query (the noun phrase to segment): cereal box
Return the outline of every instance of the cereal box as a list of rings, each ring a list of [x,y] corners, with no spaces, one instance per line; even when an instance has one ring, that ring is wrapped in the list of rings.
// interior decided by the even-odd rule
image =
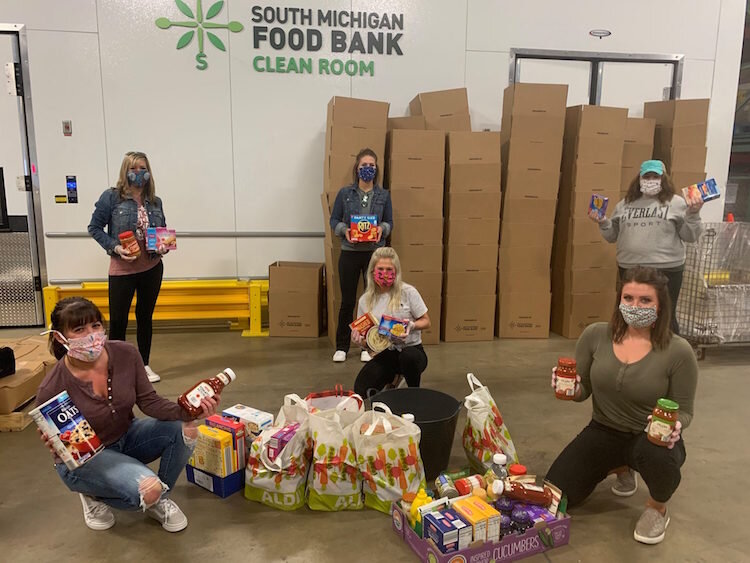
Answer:
[[[206,424],[211,427],[220,429],[230,433],[233,439],[233,448],[236,459],[236,469],[244,469],[246,458],[246,443],[245,439],[246,433],[245,424],[233,418],[224,417],[218,414],[214,414],[206,419]]]
[[[720,192],[716,183],[715,179],[709,179],[704,182],[697,183],[687,187],[682,188],[682,192],[685,200],[689,202],[700,197],[705,202],[720,198]]]
[[[235,419],[245,424],[246,432],[251,438],[260,434],[265,428],[270,427],[273,423],[273,415],[269,413],[241,404],[237,404],[222,411],[222,416]]]
[[[403,337],[409,324],[408,320],[399,319],[388,315],[383,315],[380,322],[378,331],[381,335],[398,338]]]
[[[147,228],[146,237],[146,248],[150,251],[154,251],[177,250],[176,239],[176,231],[173,229],[168,229],[164,227],[152,227]]]
[[[605,216],[609,198],[595,193],[591,195],[590,205],[589,206],[591,210],[596,212],[600,218],[606,217]]]
[[[378,219],[376,215],[352,215],[350,225],[350,236],[353,241],[362,242],[373,242],[377,241],[377,233]]]
[[[29,414],[38,426],[49,438],[57,454],[70,470],[76,469],[88,461],[104,448],[99,438],[68,395],[66,390],[32,410]]]
[[[225,477],[237,470],[232,444],[233,439],[231,434],[217,428],[213,428],[200,424],[196,445],[192,455],[189,460],[189,465],[220,477]]]
[[[369,330],[373,327],[378,325],[377,319],[369,312],[364,314],[356,319],[349,325],[352,330],[357,330],[361,335],[366,335]]]

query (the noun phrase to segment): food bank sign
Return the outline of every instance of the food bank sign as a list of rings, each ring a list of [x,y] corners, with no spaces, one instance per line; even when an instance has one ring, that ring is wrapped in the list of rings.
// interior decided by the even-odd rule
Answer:
[[[221,0],[212,3],[204,14],[202,0],[197,0],[194,7],[182,0],[175,0],[176,7],[186,19],[176,20],[161,16],[155,22],[160,29],[183,28],[175,48],[181,50],[195,43],[198,49],[195,59],[197,70],[205,70],[209,65],[206,40],[217,50],[226,52],[226,47],[219,34],[226,33],[250,32],[252,36],[251,66],[254,72],[362,76],[375,76],[375,61],[370,59],[352,60],[349,55],[366,56],[370,55],[403,56],[400,42],[403,36],[404,24],[403,13],[334,10],[310,8],[253,5],[248,12],[247,26],[240,21],[218,22],[225,3]],[[318,56],[319,52],[329,53],[333,56]],[[291,50],[295,55],[280,55]]]

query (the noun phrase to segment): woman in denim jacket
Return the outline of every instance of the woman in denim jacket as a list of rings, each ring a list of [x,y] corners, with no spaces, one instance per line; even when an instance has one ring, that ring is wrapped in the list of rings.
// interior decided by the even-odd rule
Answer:
[[[129,312],[133,297],[137,291],[136,315],[138,347],[150,382],[157,382],[161,378],[149,367],[149,360],[152,337],[152,317],[163,276],[162,251],[146,251],[146,230],[150,227],[165,227],[166,223],[161,200],[155,194],[155,185],[147,155],[141,152],[128,152],[123,159],[116,187],[107,189],[98,200],[87,231],[111,257],[109,272],[109,307],[110,313],[109,336],[111,340],[125,340]],[[119,235],[131,230],[140,248],[140,255],[134,256],[120,244]]]
[[[385,242],[393,227],[392,208],[390,194],[378,184],[380,173],[375,152],[365,147],[357,155],[353,170],[352,184],[341,189],[337,194],[331,215],[330,224],[332,231],[342,239],[338,268],[342,299],[338,320],[336,340],[336,351],[333,357],[334,362],[345,362],[351,341],[351,330],[349,326],[353,318],[357,288],[360,276],[366,280],[366,273],[371,256],[376,248],[385,246]],[[351,219],[352,215],[377,215],[377,238],[375,242],[361,242],[353,241],[350,233]],[[362,361],[369,361],[370,357],[366,351],[362,351],[360,357]]]

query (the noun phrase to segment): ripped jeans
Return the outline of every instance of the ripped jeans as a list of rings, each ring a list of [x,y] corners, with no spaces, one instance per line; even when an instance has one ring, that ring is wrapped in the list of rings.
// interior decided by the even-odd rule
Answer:
[[[150,418],[133,420],[127,432],[116,442],[108,446],[84,465],[72,471],[62,463],[56,464],[56,470],[67,487],[72,491],[93,497],[116,509],[127,510],[144,510],[142,482],[153,483],[156,477],[162,483],[163,497],[171,490],[185,466],[192,452],[194,444],[186,445],[183,435],[183,423],[179,421],[161,421]],[[146,464],[160,458],[158,477]]]

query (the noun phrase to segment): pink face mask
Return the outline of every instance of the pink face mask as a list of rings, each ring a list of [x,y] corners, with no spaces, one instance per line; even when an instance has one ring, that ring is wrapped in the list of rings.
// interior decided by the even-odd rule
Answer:
[[[107,337],[106,332],[95,332],[83,337],[68,339],[58,331],[54,330],[50,330],[42,333],[43,335],[53,331],[63,339],[63,345],[66,349],[69,356],[75,359],[86,362],[94,362],[99,358],[104,348]]]
[[[394,271],[390,270],[375,270],[373,273],[374,280],[377,285],[384,288],[391,287],[394,283],[396,276]]]

